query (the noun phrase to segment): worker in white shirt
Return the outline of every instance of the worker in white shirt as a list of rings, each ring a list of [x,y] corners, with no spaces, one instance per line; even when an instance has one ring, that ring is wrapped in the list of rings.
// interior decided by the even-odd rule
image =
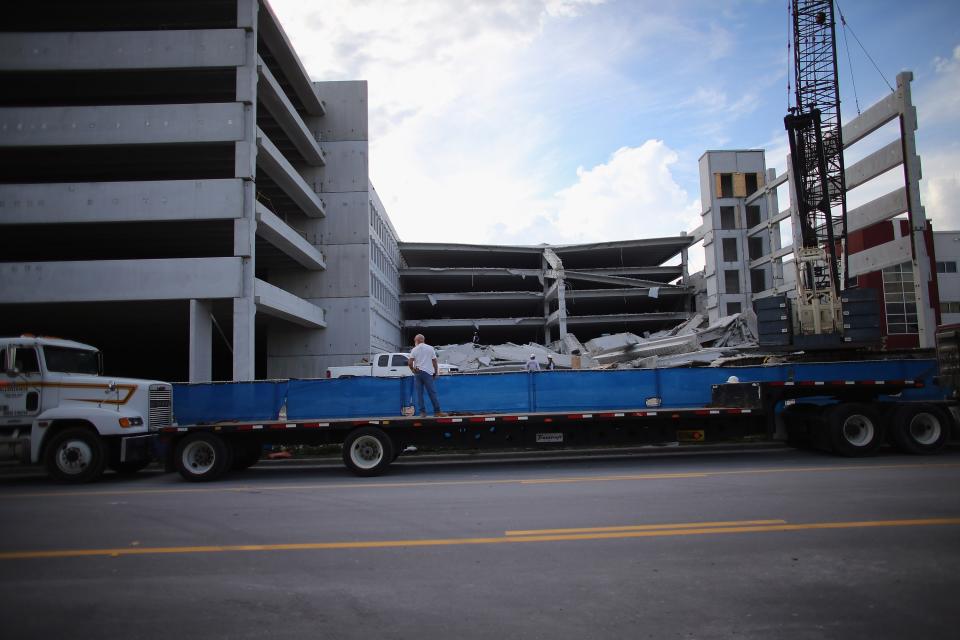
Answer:
[[[435,384],[435,380],[439,373],[439,366],[435,349],[425,342],[425,337],[421,334],[417,334],[414,339],[415,346],[410,353],[408,364],[414,375],[417,402],[417,406],[421,416],[426,417],[426,409],[424,399],[424,389],[426,388],[428,394],[436,416],[446,416],[441,410]]]
[[[531,354],[526,364],[526,368],[528,372],[540,371],[540,366],[535,354]]]

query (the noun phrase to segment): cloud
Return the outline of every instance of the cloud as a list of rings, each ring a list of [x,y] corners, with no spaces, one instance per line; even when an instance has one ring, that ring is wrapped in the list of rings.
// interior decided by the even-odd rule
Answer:
[[[535,203],[525,214],[498,221],[487,234],[524,244],[590,242],[677,235],[681,229],[694,229],[700,222],[699,200],[689,195],[674,179],[670,168],[678,161],[678,154],[660,140],[649,140],[637,147],[623,147],[615,151],[607,161],[590,168],[577,168],[575,183],[556,192],[549,200]]]
[[[922,161],[921,197],[928,218],[933,219],[936,230],[960,230],[960,210],[956,207],[960,199],[960,147],[955,140],[957,116],[960,111],[960,45],[957,45],[949,58],[936,57],[933,62],[934,75],[920,87],[915,90],[915,101],[918,106],[919,129],[918,140],[923,144],[920,150]]]
[[[960,209],[956,206],[960,199],[960,149],[954,146],[940,152],[925,154],[922,158],[923,173],[924,177],[921,183],[921,197],[927,217],[934,221],[935,230],[960,230]]]
[[[931,82],[927,84],[915,99],[916,103],[922,105],[919,114],[920,121],[922,126],[933,126],[947,123],[955,125],[957,116],[960,111],[960,45],[958,45],[950,58],[936,57],[933,62],[934,74]]]

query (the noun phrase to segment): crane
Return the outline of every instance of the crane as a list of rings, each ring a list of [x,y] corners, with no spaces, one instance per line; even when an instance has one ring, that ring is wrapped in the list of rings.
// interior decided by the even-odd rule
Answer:
[[[795,103],[784,120],[788,134],[799,227],[799,242],[795,242],[798,296],[794,303],[795,319],[794,335],[834,334],[839,338],[842,331],[842,318],[839,293],[847,288],[845,262],[846,250],[846,196],[836,48],[834,9],[832,0],[792,0],[795,88]]]

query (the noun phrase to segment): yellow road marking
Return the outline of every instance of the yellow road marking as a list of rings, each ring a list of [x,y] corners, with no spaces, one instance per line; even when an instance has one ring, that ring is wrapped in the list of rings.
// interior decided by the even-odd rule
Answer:
[[[505,536],[527,536],[545,534],[563,534],[623,531],[658,530],[671,530],[688,528],[719,527],[742,525],[759,525],[786,524],[786,520],[750,520],[746,521],[726,521],[677,524],[636,525],[582,528],[512,531],[506,531]]]
[[[839,471],[852,471],[960,468],[960,463],[910,463],[906,464],[871,464],[838,466],[761,468],[724,471],[708,471],[684,473],[656,473],[629,475],[620,474],[611,475],[559,477],[555,478],[466,480],[408,482],[386,481],[368,482],[361,480],[325,484],[275,485],[260,484],[254,485],[165,488],[160,489],[74,490],[0,494],[0,498],[88,497],[107,496],[174,494],[209,493],[240,493],[280,491],[308,491],[342,489],[435,487],[482,485],[531,485],[561,483],[688,479],[757,474],[804,473],[817,473]]]
[[[561,478],[529,479],[524,479],[519,481],[520,484],[555,484],[566,483],[599,482],[623,480],[669,479],[688,478],[701,478],[709,476],[709,472],[695,472],[691,473],[673,473],[651,474],[637,474],[602,476],[588,476]]]
[[[742,533],[779,532],[814,530],[920,526],[960,525],[960,518],[927,519],[789,524],[725,527],[676,528],[661,530],[654,530],[545,535],[436,539],[277,544],[263,545],[231,545],[168,547],[154,547],[4,552],[0,553],[0,560],[87,557],[96,556],[114,557],[136,555],[204,553],[363,549],[402,548],[444,546],[567,541]]]

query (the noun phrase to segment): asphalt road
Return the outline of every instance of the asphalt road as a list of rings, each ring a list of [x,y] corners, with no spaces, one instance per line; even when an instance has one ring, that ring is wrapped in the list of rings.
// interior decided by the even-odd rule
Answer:
[[[956,638],[960,632],[960,450],[928,459],[888,453],[870,459],[852,460],[790,450],[526,461],[403,462],[382,478],[356,479],[337,465],[302,463],[259,467],[211,485],[187,484],[174,475],[147,473],[132,479],[109,477],[94,485],[66,488],[33,476],[0,477],[0,635],[4,638],[414,638],[418,639],[519,638]]]

